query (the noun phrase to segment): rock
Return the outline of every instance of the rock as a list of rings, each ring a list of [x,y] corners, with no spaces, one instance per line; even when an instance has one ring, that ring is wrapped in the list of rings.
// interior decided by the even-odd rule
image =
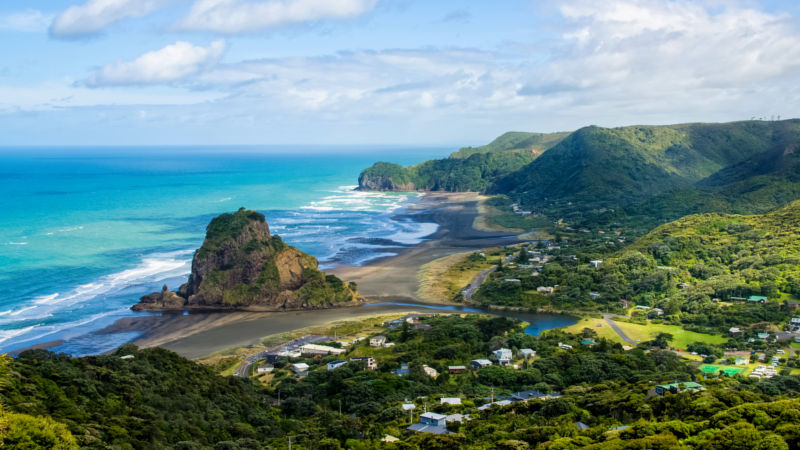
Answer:
[[[264,216],[259,212],[242,209],[232,214],[223,214],[213,219],[208,226],[204,243],[194,254],[191,273],[187,283],[183,284],[176,294],[167,290],[142,297],[141,302],[133,307],[137,310],[204,309],[226,309],[271,310],[324,308],[362,301],[354,284],[343,282],[335,276],[325,274],[319,270],[316,259],[284,243],[279,236],[272,236]]]

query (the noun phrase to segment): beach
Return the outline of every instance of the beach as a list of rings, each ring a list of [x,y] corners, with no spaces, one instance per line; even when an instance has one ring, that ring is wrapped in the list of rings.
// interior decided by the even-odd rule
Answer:
[[[357,282],[360,292],[369,302],[382,304],[328,309],[266,313],[254,312],[211,312],[184,314],[166,314],[119,319],[112,325],[96,333],[98,338],[119,333],[140,333],[134,343],[142,347],[161,346],[190,358],[200,357],[226,348],[256,344],[265,336],[311,326],[379,314],[429,310],[416,295],[419,285],[418,271],[422,265],[438,258],[455,253],[517,243],[517,234],[499,231],[486,231],[475,229],[473,225],[478,215],[479,195],[474,193],[439,194],[431,193],[424,196],[417,202],[397,213],[397,219],[437,224],[437,231],[418,244],[399,246],[390,250],[398,255],[371,260],[360,266],[339,266],[327,271],[347,281]],[[392,302],[404,303],[408,305],[386,304]],[[386,252],[386,247],[375,251]]]

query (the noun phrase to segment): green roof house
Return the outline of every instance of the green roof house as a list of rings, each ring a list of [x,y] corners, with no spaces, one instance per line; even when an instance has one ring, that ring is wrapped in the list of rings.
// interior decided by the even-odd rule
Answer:
[[[748,303],[766,303],[768,299],[766,296],[750,296],[746,299]]]

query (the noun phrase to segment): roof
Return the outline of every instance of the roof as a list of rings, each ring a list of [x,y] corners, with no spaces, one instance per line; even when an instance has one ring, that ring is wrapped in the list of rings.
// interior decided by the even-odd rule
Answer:
[[[434,420],[441,420],[446,418],[446,415],[440,414],[433,412],[427,412],[420,415],[421,419],[422,417]]]
[[[415,409],[416,407],[414,404],[410,403],[404,403],[406,404],[402,404],[402,409],[406,411]]]
[[[448,369],[452,370],[455,369],[467,369],[467,367],[463,365],[455,365],[451,366],[448,366]]]
[[[461,403],[461,398],[455,397],[457,398],[441,398],[439,403],[443,404],[460,405]]]
[[[438,434],[451,434],[445,427],[441,426],[436,426],[420,423],[416,423],[406,428],[412,431],[429,433]]]
[[[749,301],[765,301],[769,299],[765,296],[750,296],[746,299]]]
[[[582,430],[586,430],[590,428],[589,426],[582,422],[579,421],[575,423],[578,428]]]
[[[490,360],[486,359],[476,359],[471,361],[482,365],[490,365],[492,364]]]

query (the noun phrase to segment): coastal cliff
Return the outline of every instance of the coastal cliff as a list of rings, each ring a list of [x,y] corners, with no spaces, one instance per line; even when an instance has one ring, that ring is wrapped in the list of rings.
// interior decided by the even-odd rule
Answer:
[[[213,219],[208,226],[205,240],[193,257],[191,274],[187,282],[180,287],[177,293],[168,290],[165,285],[162,291],[144,296],[132,309],[136,311],[194,309],[235,309],[258,310],[316,309],[360,302],[360,297],[354,283],[345,283],[337,277],[320,272],[316,259],[284,243],[278,235],[270,235],[269,227],[263,214],[243,208],[232,214],[223,214]]]

